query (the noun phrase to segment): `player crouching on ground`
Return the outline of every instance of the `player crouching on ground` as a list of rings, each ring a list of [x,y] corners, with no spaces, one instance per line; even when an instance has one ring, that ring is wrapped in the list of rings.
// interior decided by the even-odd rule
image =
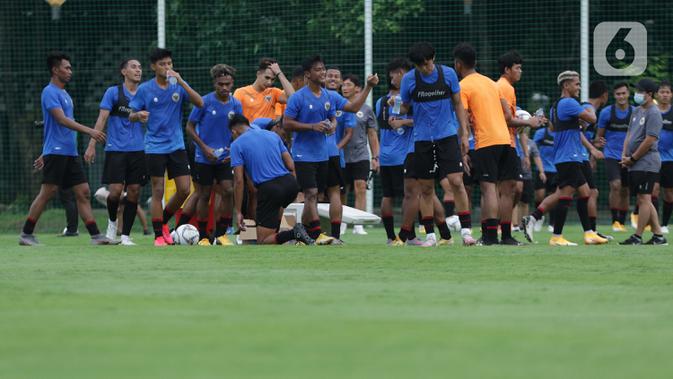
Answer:
[[[257,225],[257,243],[262,244],[282,244],[294,239],[305,244],[314,244],[314,240],[310,237],[301,222],[297,223],[292,230],[279,232],[280,221],[282,217],[283,209],[295,199],[299,191],[299,187],[294,176],[294,162],[279,136],[275,133],[265,130],[251,128],[247,119],[240,115],[234,115],[228,124],[234,140],[231,145],[231,165],[234,170],[234,205],[240,230],[245,230],[244,217],[241,211],[244,187],[243,177],[247,174],[257,189],[258,196],[255,221]]]

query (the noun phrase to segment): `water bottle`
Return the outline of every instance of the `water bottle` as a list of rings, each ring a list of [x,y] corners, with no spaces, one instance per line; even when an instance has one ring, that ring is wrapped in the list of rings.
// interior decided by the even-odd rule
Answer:
[[[168,79],[168,82],[172,85],[176,85],[178,81],[176,77],[174,76],[168,76],[167,81]]]
[[[393,115],[399,115],[400,113],[402,101],[401,96],[398,94],[393,97],[394,101],[393,106],[391,113]]]
[[[221,147],[219,148],[214,150],[214,154],[216,155],[218,159],[221,157],[225,150],[225,149]]]

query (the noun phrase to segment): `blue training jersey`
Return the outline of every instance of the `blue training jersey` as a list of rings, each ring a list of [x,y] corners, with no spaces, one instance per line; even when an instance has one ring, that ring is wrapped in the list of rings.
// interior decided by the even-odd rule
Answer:
[[[250,128],[231,143],[231,167],[243,166],[246,172],[256,186],[273,179],[290,174],[282,159],[282,153],[288,151],[280,137],[275,133],[267,130]]]
[[[289,98],[285,112],[285,116],[294,119],[299,122],[313,124],[335,117],[335,108],[332,98],[327,90],[323,89],[318,97],[313,94],[308,86],[304,86]],[[318,162],[327,161],[329,157],[329,152],[327,140],[327,136],[323,133],[315,131],[302,131],[293,133],[292,156],[295,161],[302,162]]]
[[[597,128],[600,129],[605,129],[605,135],[606,143],[603,150],[606,159],[612,159],[621,160],[621,157],[626,134],[630,121],[627,116],[634,108],[631,104],[626,110],[622,110],[614,105],[610,105],[604,108],[603,108],[598,117]],[[613,124],[622,125],[617,128],[612,128]],[[615,119],[612,116],[612,110],[614,106]]]
[[[196,132],[206,145],[214,149],[224,148],[225,149],[216,162],[208,161],[200,147],[196,144],[195,153],[195,162],[203,164],[220,164],[229,154],[228,150],[231,140],[231,132],[229,128],[229,120],[236,114],[243,114],[242,107],[240,102],[231,95],[225,104],[219,100],[215,92],[211,92],[203,97],[204,107],[194,107],[189,117],[189,121],[196,125]]]
[[[65,89],[62,89],[50,82],[43,90],[41,96],[41,105],[44,123],[43,138],[43,144],[42,155],[54,155],[77,156],[77,133],[73,130],[66,127],[58,123],[55,118],[51,115],[50,111],[57,108],[61,108],[66,118],[74,120],[74,105],[72,99]]]
[[[554,126],[555,133],[554,140],[554,164],[570,162],[584,162],[584,150],[580,136],[581,130],[578,116],[585,110],[582,106],[575,98],[562,98],[555,105],[556,109],[552,108],[550,112]]]
[[[107,138],[105,147],[105,151],[121,152],[144,151],[144,136],[142,123],[138,122],[131,122],[126,115],[115,115],[113,111],[119,99],[119,85],[108,87],[105,92],[100,104],[99,108],[113,112],[110,115],[107,122]],[[123,93],[129,104],[135,95],[131,94],[126,87],[122,85]]]
[[[379,122],[380,136],[380,155],[379,160],[381,166],[396,166],[403,165],[410,145],[413,145],[413,126],[405,126],[396,130],[386,127],[387,120],[392,116],[403,119],[410,119],[411,117],[407,115],[391,115],[392,108],[385,104],[382,108],[382,100],[389,98],[386,96],[378,99],[375,105],[375,113]],[[382,116],[383,108],[388,112],[385,121]]]

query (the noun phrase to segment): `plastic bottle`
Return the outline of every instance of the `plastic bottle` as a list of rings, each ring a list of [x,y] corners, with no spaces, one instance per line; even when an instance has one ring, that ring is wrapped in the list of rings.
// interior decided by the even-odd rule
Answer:
[[[395,115],[399,115],[400,114],[402,101],[401,96],[398,94],[393,97],[394,101],[393,106],[391,113],[391,114]]]
[[[225,150],[225,149],[221,147],[219,148],[214,150],[214,154],[218,157],[218,159],[221,157]]]
[[[168,82],[172,85],[176,85],[178,81],[176,77],[174,76],[168,76],[167,81],[168,79]]]

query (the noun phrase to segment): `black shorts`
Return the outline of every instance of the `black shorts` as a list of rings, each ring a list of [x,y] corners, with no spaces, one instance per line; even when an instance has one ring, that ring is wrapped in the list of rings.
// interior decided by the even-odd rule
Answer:
[[[582,162],[582,172],[588,185],[590,189],[596,189],[597,187],[595,183],[593,172],[589,161],[586,161]]]
[[[138,184],[145,185],[147,182],[147,172],[145,155],[144,151],[124,152],[114,152],[110,151],[105,153],[105,160],[102,178],[102,184],[117,184],[122,183],[127,184]]]
[[[441,178],[453,173],[464,172],[462,161],[461,151],[458,142],[457,136],[453,135],[436,141],[418,141],[414,143],[415,150],[413,162],[414,166],[414,173],[418,179],[433,179],[437,177]]]
[[[317,189],[319,193],[324,192],[326,188],[328,173],[328,161],[323,161],[321,162],[295,162],[295,168],[297,177],[297,181],[302,191],[313,188]]]
[[[256,220],[257,225],[266,228],[278,230],[280,224],[280,209],[285,207],[294,201],[299,191],[299,187],[297,182],[293,176],[288,174],[263,183],[257,186],[257,197]]]
[[[669,161],[664,161],[666,162],[662,162],[660,174],[660,183],[661,187],[666,188],[673,188],[673,162]]]
[[[586,179],[583,173],[582,162],[563,162],[555,165],[557,169],[556,182],[558,188],[563,188],[567,186],[570,186],[576,189],[587,183]]]
[[[520,168],[521,163],[515,149],[508,145],[492,145],[476,150],[472,162],[473,177],[480,181],[491,182],[495,182],[507,180],[518,180],[521,176]]]
[[[195,157],[195,153],[194,149],[190,149],[192,150],[187,150],[187,154],[190,170],[190,174],[193,182],[197,183],[197,179],[198,175],[196,169]]]
[[[534,188],[532,179],[524,179],[523,182],[523,189],[521,195],[520,202],[528,204],[534,199]]]
[[[327,188],[328,188],[337,186],[341,188],[345,187],[344,174],[340,164],[340,157],[338,156],[329,157],[327,165],[327,180],[326,184]]]
[[[619,164],[619,160],[607,158],[605,160],[606,173],[609,181],[610,182],[617,180],[621,180],[621,186],[626,188],[629,184],[629,178],[628,169],[623,167]]]
[[[381,184],[383,197],[394,198],[402,198],[404,195],[404,165],[399,165],[397,166],[381,166],[380,168]]]
[[[194,163],[194,171],[196,171],[196,182],[201,185],[208,186],[212,185],[214,182],[218,183],[227,180],[232,180],[233,174],[231,166],[229,162],[216,164],[213,165],[200,163]]]
[[[659,177],[659,173],[654,172],[638,171],[629,171],[629,180],[630,190],[631,194],[652,194],[654,183],[658,181]]]
[[[355,180],[361,180],[365,181],[368,179],[370,168],[370,164],[369,160],[365,160],[357,162],[346,163],[345,172],[345,182],[352,188]]]
[[[418,175],[416,171],[415,158],[415,153],[408,153],[405,159],[404,166],[403,164],[404,168],[403,174],[405,179],[418,179]]]
[[[62,189],[67,189],[82,183],[87,183],[87,179],[84,172],[80,158],[77,156],[51,155],[44,155],[43,158],[44,166],[42,170],[43,174],[42,184],[51,184],[59,186]]]
[[[185,150],[177,150],[170,153],[162,154],[146,153],[147,170],[150,177],[163,177],[165,172],[167,171],[169,180],[176,177],[190,175],[190,166],[188,157]]]

